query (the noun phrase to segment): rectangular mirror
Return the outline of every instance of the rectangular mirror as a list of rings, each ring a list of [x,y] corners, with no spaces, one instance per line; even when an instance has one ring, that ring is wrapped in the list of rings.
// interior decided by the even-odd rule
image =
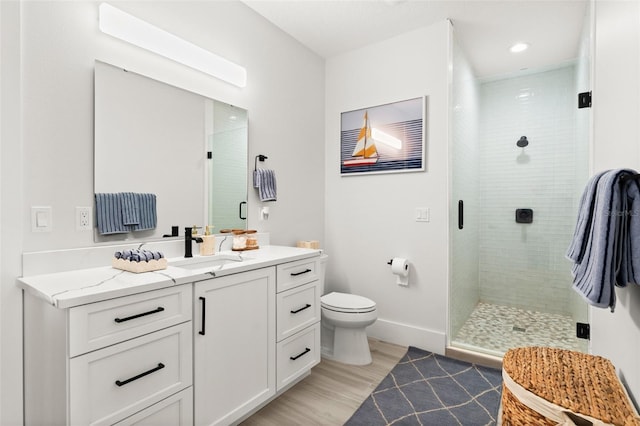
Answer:
[[[155,224],[154,229],[138,230],[133,225],[114,233],[101,233],[104,229],[95,228],[95,242],[155,239],[171,234],[172,226],[178,226],[181,237],[186,226],[215,225],[214,232],[226,228],[246,228],[248,124],[247,111],[96,60],[95,65],[95,101],[94,190],[95,194],[115,194],[130,193],[155,195]]]

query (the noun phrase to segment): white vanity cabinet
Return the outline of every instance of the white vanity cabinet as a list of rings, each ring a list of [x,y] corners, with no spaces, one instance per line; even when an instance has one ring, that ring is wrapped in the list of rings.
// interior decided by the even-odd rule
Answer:
[[[312,367],[320,361],[320,312],[319,251],[289,247],[266,246],[241,258],[235,253],[226,255],[221,264],[194,268],[170,266],[159,272],[135,274],[103,267],[21,277],[18,281],[24,290],[24,416],[26,425],[145,425],[196,426],[237,424],[309,374]]]
[[[308,373],[313,366],[320,362],[320,321],[321,317],[320,302],[321,290],[318,271],[319,261],[317,257],[277,265],[277,391],[283,390]]]
[[[73,425],[150,424],[161,425],[192,424],[192,285],[180,285],[63,309],[59,309],[27,293],[24,298],[25,392],[25,425]]]
[[[276,393],[275,378],[275,296],[276,280],[275,267],[268,267],[194,283],[194,385],[195,391],[194,416],[196,425],[228,425],[238,420],[270,399]]]

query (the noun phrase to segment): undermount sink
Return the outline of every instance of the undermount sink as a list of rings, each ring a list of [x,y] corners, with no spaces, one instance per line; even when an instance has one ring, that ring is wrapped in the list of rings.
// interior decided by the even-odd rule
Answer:
[[[211,256],[198,256],[170,261],[168,266],[172,266],[190,270],[194,270],[205,269],[223,266],[230,263],[235,263],[242,262],[244,260],[240,255],[228,254],[218,254]]]

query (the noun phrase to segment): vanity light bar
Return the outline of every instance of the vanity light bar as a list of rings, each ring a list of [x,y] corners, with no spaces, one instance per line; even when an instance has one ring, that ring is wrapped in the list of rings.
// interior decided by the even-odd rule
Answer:
[[[245,87],[247,74],[245,68],[150,24],[140,19],[126,13],[106,3],[100,3],[99,8],[99,27],[102,32],[180,63],[240,87]]]

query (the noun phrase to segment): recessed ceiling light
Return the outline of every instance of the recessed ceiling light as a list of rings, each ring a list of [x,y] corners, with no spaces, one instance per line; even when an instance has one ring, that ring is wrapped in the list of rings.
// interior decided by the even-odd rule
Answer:
[[[529,44],[525,43],[516,43],[510,47],[510,51],[513,53],[518,53],[526,50],[529,46]]]

